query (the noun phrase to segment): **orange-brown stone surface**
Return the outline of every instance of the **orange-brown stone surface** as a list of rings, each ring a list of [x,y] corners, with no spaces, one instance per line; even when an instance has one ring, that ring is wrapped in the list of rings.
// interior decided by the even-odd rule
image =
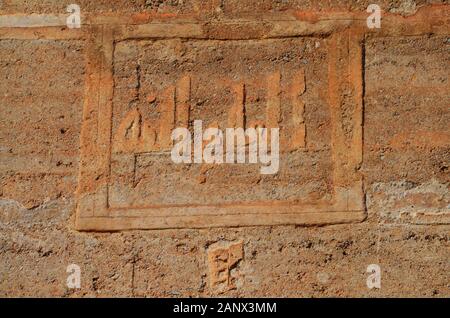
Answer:
[[[5,0],[0,2],[0,296],[47,296],[72,297],[123,296],[131,297],[224,296],[248,297],[401,296],[449,297],[450,176],[448,169],[450,155],[450,5],[445,1],[381,1],[382,28],[370,29],[366,24],[368,1],[238,1],[196,0],[174,1],[77,1],[81,9],[81,28],[66,27],[66,6],[74,1],[27,1]],[[235,128],[263,127],[280,129],[280,164],[278,173],[263,175],[255,164],[174,164],[170,156],[172,130],[180,126],[193,130],[194,120],[202,120],[204,127]],[[81,270],[81,289],[66,286],[68,264],[77,264]],[[366,283],[370,263],[381,267],[381,288],[369,289]]]

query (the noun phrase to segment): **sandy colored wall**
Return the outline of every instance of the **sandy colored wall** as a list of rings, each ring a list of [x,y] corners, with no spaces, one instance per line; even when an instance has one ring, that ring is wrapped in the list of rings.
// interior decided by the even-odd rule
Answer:
[[[384,11],[381,30],[367,30],[365,10],[370,1],[127,1],[78,1],[83,16],[81,29],[69,29],[64,25],[67,1],[30,1],[2,0],[0,6],[0,296],[137,296],[160,297],[229,295],[234,296],[313,297],[330,296],[408,296],[449,297],[449,258],[450,200],[449,187],[450,7],[447,1],[379,1]],[[128,113],[138,109],[141,113],[138,122],[161,127],[166,88],[174,88],[177,106],[183,94],[189,94],[190,120],[201,118],[209,125],[226,126],[230,107],[245,106],[247,120],[265,120],[267,99],[281,99],[279,113],[282,130],[280,171],[274,176],[260,176],[258,167],[202,166],[176,167],[165,158],[146,155],[164,150],[163,139],[154,145],[128,147],[120,128]],[[81,289],[69,289],[66,284],[68,264],[77,264],[81,270]],[[370,263],[381,267],[381,288],[369,289],[366,283]],[[174,205],[163,216],[147,217],[167,210],[141,208],[150,202],[157,206]],[[235,104],[236,90],[245,86],[245,102]],[[270,84],[280,76],[279,92],[270,96]],[[293,99],[303,106],[300,118],[290,107]],[[190,77],[189,89],[178,82],[182,74]],[[195,214],[196,206],[206,203],[205,216]],[[246,202],[263,202],[252,209],[250,218]],[[225,217],[207,214],[217,208],[223,209]],[[279,208],[287,214],[277,215],[278,202],[292,202]],[[31,21],[26,18],[33,14],[47,14]],[[312,209],[301,205],[303,201],[312,202]],[[346,193],[344,208],[340,189]],[[133,213],[146,216],[133,220]]]

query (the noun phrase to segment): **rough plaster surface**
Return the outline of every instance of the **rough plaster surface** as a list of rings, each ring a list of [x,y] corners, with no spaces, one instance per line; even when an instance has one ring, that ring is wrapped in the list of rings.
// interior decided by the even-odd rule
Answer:
[[[343,25],[337,19],[321,24],[316,18],[331,12],[364,12],[368,1],[168,1],[78,1],[89,23],[95,24],[95,14],[143,14],[130,20],[109,20],[105,27],[85,25],[79,31],[58,27],[20,28],[0,27],[0,296],[44,296],[87,297],[120,296],[172,297],[241,296],[309,297],[340,296],[405,296],[450,297],[449,195],[450,111],[449,8],[446,1],[384,1],[379,4],[390,14],[379,33],[365,31],[365,21]],[[279,176],[262,178],[256,169],[227,167],[179,168],[143,153],[133,165],[121,153],[124,143],[115,139],[121,121],[129,110],[159,107],[161,92],[179,79],[179,74],[191,73],[190,91],[191,117],[224,126],[234,94],[217,84],[229,74],[247,84],[248,117],[263,121],[267,94],[265,78],[281,68],[281,119],[293,117],[287,96],[298,69],[304,70],[305,90],[299,95],[304,104],[303,120],[296,124],[306,124],[306,135],[301,134],[295,150],[285,144]],[[90,223],[87,232],[76,225],[79,214],[85,213],[79,194],[98,194],[107,180],[102,174],[103,160],[86,144],[90,105],[95,96],[90,92],[101,92],[99,100],[112,105],[111,124],[112,157],[109,181],[109,204],[128,207],[149,202],[185,204],[254,200],[333,200],[337,185],[349,190],[349,200],[365,217],[340,218],[325,222],[314,216],[285,225],[245,226],[208,226],[208,222],[197,217],[191,227],[139,230],[129,225],[111,232],[100,223]],[[2,15],[42,13],[65,14],[65,1],[25,1],[3,0],[0,9]],[[193,19],[194,23],[156,29],[159,39],[149,39],[145,29],[127,28],[128,23],[147,25],[154,14],[174,14],[169,19]],[[349,51],[361,49],[361,59],[351,59],[344,49],[330,55],[340,33],[349,35]],[[367,289],[367,265],[379,264],[382,271],[381,289]],[[67,265],[76,263],[81,269],[81,289],[67,289]],[[271,20],[272,13],[291,20],[293,15],[309,21],[305,26],[287,22],[281,32]],[[359,141],[346,147],[332,142],[332,122],[342,124],[341,138]],[[221,29],[221,21],[268,17],[265,23],[242,26],[242,20]],[[363,120],[358,140],[358,100],[361,100]],[[143,120],[159,120],[159,112],[146,111]],[[346,156],[331,154],[337,149],[358,150]],[[346,78],[331,84],[329,74],[334,72]],[[98,170],[88,170],[82,165],[90,159]],[[346,171],[333,169],[341,162],[350,167]],[[362,180],[361,193],[351,186]],[[358,93],[357,79],[361,73],[361,97]],[[99,138],[108,134],[101,123]],[[332,105],[343,108],[337,117]],[[103,71],[110,60],[111,74]],[[114,51],[107,45],[115,38]],[[297,127],[286,123],[287,132]],[[175,191],[181,183],[183,191]]]

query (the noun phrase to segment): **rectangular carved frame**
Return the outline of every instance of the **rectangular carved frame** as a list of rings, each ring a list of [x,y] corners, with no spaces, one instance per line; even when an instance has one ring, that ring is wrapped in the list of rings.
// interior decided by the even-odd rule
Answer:
[[[81,39],[86,41],[86,72],[85,95],[80,145],[81,153],[77,194],[78,202],[76,211],[75,226],[76,230],[99,231],[113,231],[138,229],[191,228],[234,226],[297,224],[324,224],[362,221],[366,217],[362,177],[358,171],[362,161],[363,147],[363,69],[364,39],[368,36],[415,36],[429,34],[449,34],[450,6],[444,5],[426,6],[410,18],[384,13],[382,29],[368,29],[366,25],[367,14],[346,12],[315,13],[311,12],[291,12],[280,15],[247,19],[206,22],[197,16],[167,16],[151,14],[140,14],[127,16],[115,15],[82,16],[83,28],[72,30],[65,28],[65,15],[34,15],[30,18],[13,15],[0,15],[0,39],[40,39],[63,40]],[[115,42],[130,39],[161,39],[166,38],[207,39],[257,39],[287,37],[314,36],[326,37],[328,42],[328,100],[332,123],[333,199],[326,203],[314,204],[293,204],[288,202],[185,206],[156,206],[143,209],[111,209],[108,204],[108,185],[110,173],[113,81],[113,55]],[[342,107],[352,108],[352,118],[344,124],[352,126],[353,133],[349,136],[344,133]]]
[[[333,188],[333,199],[326,203],[296,204],[282,201],[268,204],[255,202],[242,204],[149,206],[144,208],[110,208],[108,200],[108,180],[110,173],[113,78],[113,54],[115,41],[127,39],[140,39],[159,38],[151,36],[151,32],[144,24],[136,28],[96,26],[92,28],[87,45],[87,77],[81,137],[81,156],[76,223],[77,230],[118,230],[141,229],[185,228],[290,224],[320,224],[362,221],[365,217],[362,180],[358,170],[362,160],[362,115],[363,111],[362,98],[362,34],[350,28],[329,36],[329,64],[328,93],[332,124]],[[341,108],[349,101],[344,101],[341,92],[351,86],[352,120],[353,134],[350,139],[344,134],[341,112]],[[195,26],[186,28],[183,32],[191,31],[186,37],[197,37]]]

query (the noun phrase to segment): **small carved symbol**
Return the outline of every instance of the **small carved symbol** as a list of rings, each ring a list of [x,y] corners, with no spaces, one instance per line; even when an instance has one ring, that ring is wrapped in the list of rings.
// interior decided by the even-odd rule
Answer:
[[[208,260],[210,276],[210,287],[221,292],[237,288],[235,282],[237,278],[232,272],[232,269],[234,269],[244,257],[243,242],[222,243],[217,243],[209,247],[208,252]]]

